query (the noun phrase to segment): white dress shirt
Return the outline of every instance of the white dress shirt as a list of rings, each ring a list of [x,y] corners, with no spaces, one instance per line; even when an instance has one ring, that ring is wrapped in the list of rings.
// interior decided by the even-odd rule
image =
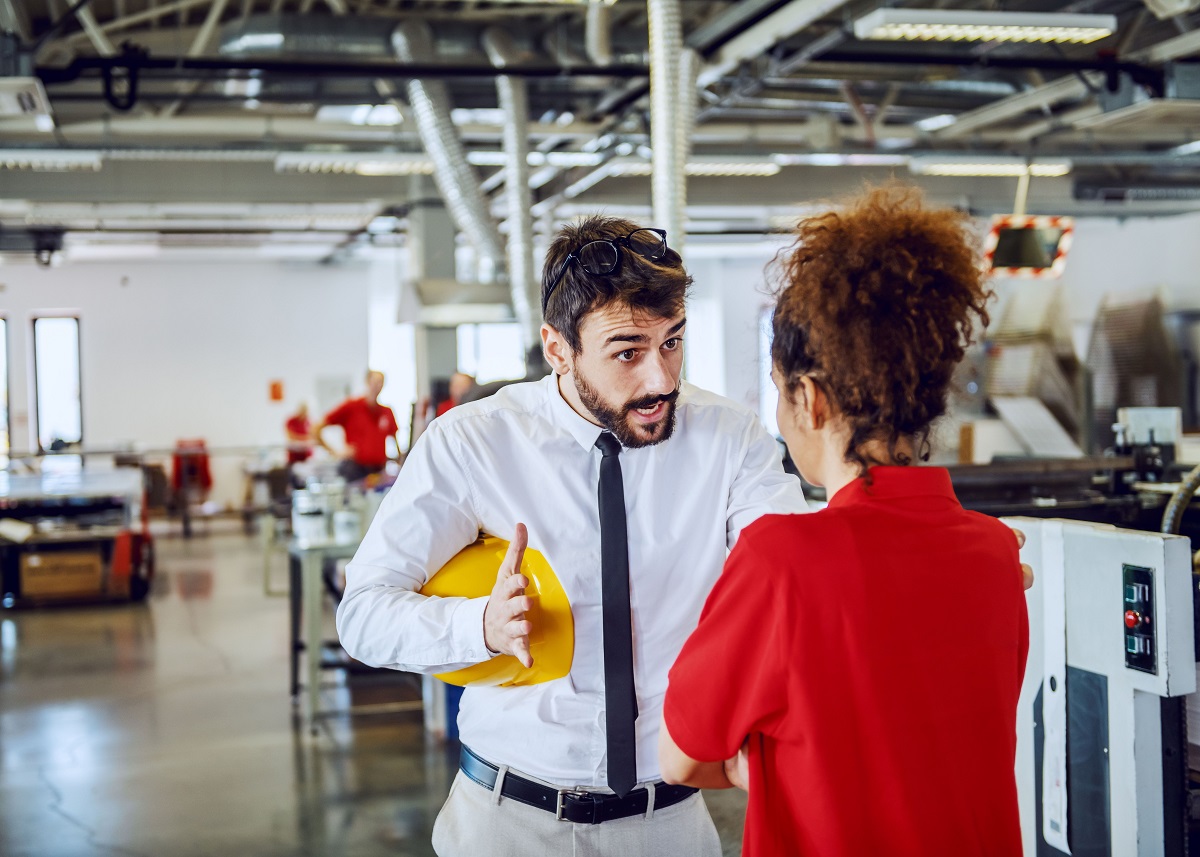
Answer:
[[[483,532],[510,540],[518,523],[527,524],[530,546],[543,553],[567,592],[575,624],[574,660],[566,678],[531,686],[467,688],[462,697],[458,724],[462,741],[487,760],[562,786],[606,787],[605,687],[603,661],[600,538],[597,493],[601,452],[593,446],[602,429],[577,414],[562,397],[554,374],[540,381],[507,386],[488,399],[458,406],[433,422],[413,448],[346,572],[347,587],[336,618],[342,643],[352,656],[368,664],[429,674],[489,659],[482,628],[486,598],[427,598],[416,593],[443,564]],[[637,770],[640,783],[659,779],[657,739],[669,668],[695,625],[707,597],[740,530],[764,514],[806,511],[799,480],[783,472],[777,446],[750,410],[684,382],[677,403],[675,432],[665,443],[621,452],[628,527],[634,670],[638,705]]]

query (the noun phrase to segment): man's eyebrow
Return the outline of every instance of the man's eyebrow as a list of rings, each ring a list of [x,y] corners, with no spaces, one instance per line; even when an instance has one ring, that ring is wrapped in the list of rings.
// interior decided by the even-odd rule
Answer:
[[[607,338],[604,344],[606,346],[615,343],[627,343],[643,344],[649,341],[649,337],[644,334],[640,334],[620,332]],[[678,333],[686,324],[686,318],[684,318],[667,331],[667,336],[672,336]]]
[[[618,333],[605,339],[605,345],[620,342],[628,342],[640,344],[648,342],[648,337],[644,334]]]

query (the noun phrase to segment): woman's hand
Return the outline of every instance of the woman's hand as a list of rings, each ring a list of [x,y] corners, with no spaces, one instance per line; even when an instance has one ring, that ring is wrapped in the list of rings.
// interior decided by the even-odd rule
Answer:
[[[748,758],[749,737],[735,756],[725,761],[724,766],[725,776],[733,786],[747,792],[749,791],[749,763]]]

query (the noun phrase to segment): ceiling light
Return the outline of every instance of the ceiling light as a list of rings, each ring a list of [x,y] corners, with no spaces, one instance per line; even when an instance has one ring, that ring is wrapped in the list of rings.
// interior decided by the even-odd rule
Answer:
[[[805,154],[772,154],[772,160],[782,166],[855,166],[859,167],[880,166],[899,166],[907,164],[909,160],[908,156],[872,153],[809,153]]]
[[[945,128],[955,123],[956,117],[952,114],[941,114],[926,118],[915,123],[916,127],[922,131],[931,132]]]
[[[769,177],[779,174],[781,166],[773,160],[749,160],[745,158],[714,158],[696,158],[686,163],[686,173],[690,176],[723,177]],[[616,176],[650,176],[653,170],[650,162],[638,159],[616,159],[610,163],[609,174]]]
[[[280,153],[275,160],[275,171],[314,174],[354,174],[366,176],[385,176],[428,175],[433,173],[433,163],[423,155],[411,153]]]
[[[597,153],[575,152],[548,152],[532,151],[527,154],[527,163],[531,166],[580,167],[597,166],[603,162],[604,157]],[[505,166],[507,162],[507,154],[501,151],[485,150],[475,150],[467,153],[468,162],[477,166]]]
[[[1195,141],[1190,143],[1185,144],[1175,147],[1169,151],[1169,154],[1175,156],[1186,156],[1200,153],[1200,141]]]
[[[917,175],[963,177],[1018,177],[1026,175],[1033,177],[1060,177],[1069,173],[1072,165],[1068,160],[1045,160],[1029,161],[1018,158],[992,158],[967,156],[960,158],[934,157],[914,157],[909,161],[910,170]]]
[[[322,122],[337,122],[362,126],[393,126],[403,122],[403,113],[394,103],[375,104],[323,105],[316,111],[315,120]]]
[[[99,151],[59,150],[48,149],[36,150],[6,149],[0,151],[0,168],[14,170],[57,171],[62,172],[77,171],[99,171],[103,165],[101,155]]]
[[[962,10],[894,9],[877,9],[856,21],[854,27],[855,36],[861,40],[1058,42],[1091,43],[1112,35],[1117,26],[1117,18],[1111,15],[1069,14]]]

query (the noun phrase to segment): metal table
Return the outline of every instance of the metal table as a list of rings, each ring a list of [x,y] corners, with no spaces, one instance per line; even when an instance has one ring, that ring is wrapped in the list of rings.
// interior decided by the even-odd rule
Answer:
[[[422,701],[362,705],[339,709],[323,709],[321,703],[321,670],[329,668],[352,669],[344,663],[325,663],[322,658],[327,649],[341,650],[340,642],[324,640],[322,629],[324,597],[326,590],[325,568],[336,560],[352,558],[358,547],[358,543],[346,544],[326,543],[304,546],[294,539],[289,544],[289,599],[291,635],[290,690],[293,700],[300,702],[300,688],[304,688],[302,717],[312,733],[316,734],[319,719],[327,716],[354,714],[381,714],[423,710]],[[299,680],[299,659],[302,652],[305,660],[305,680],[302,686]],[[363,672],[374,672],[370,667],[358,667]]]

